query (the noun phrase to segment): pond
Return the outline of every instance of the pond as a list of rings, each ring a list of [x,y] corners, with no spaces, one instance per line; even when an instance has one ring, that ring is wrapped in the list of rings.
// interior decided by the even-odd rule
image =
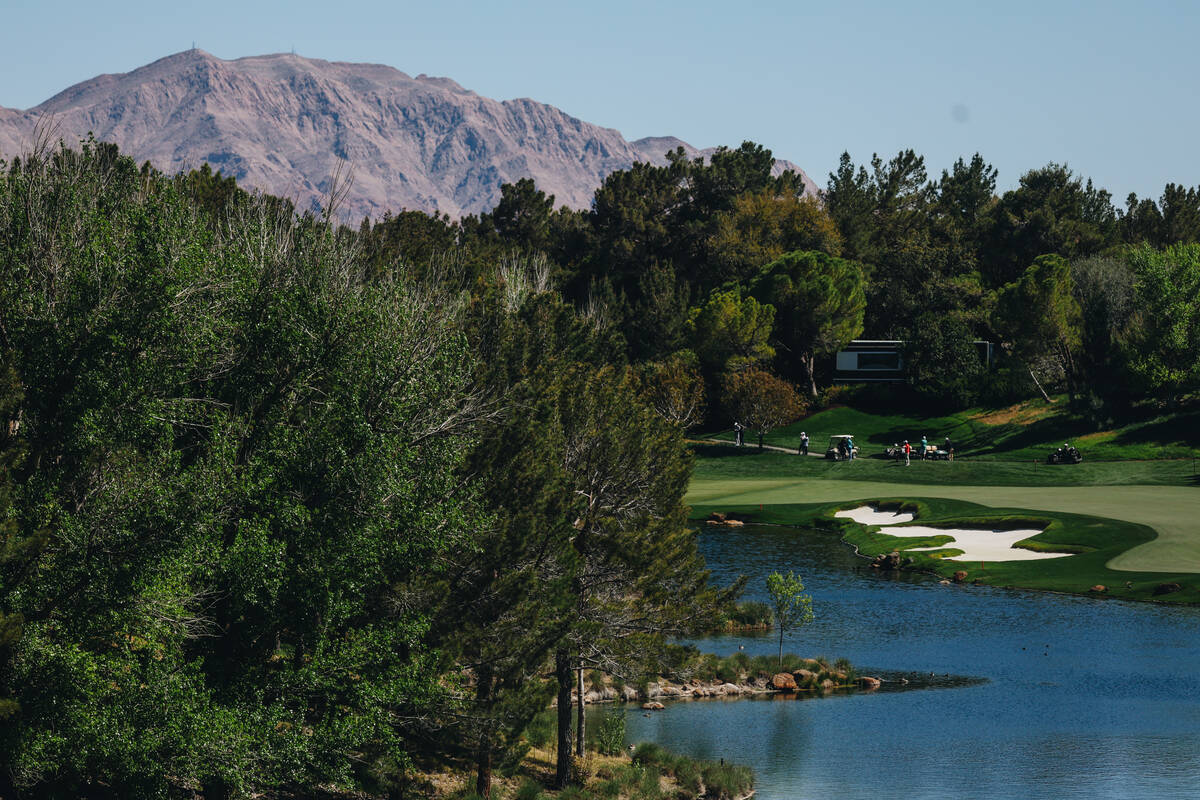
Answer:
[[[882,672],[971,676],[985,680],[964,687],[836,696],[820,699],[706,700],[674,703],[655,713],[626,708],[628,741],[654,741],[693,757],[731,760],[754,768],[760,800],[811,798],[1029,798],[1200,797],[1200,610],[982,587],[940,585],[934,577],[914,574],[881,575],[831,533],[748,525],[743,528],[705,528],[701,548],[716,579],[724,583],[741,573],[751,577],[746,599],[765,599],[764,576],[773,571],[797,570],[812,597],[816,620],[789,638],[784,649],[807,656],[847,657],[864,675]],[[778,640],[769,635],[715,637],[693,642],[703,650],[728,655],[743,646],[749,654],[775,654]]]

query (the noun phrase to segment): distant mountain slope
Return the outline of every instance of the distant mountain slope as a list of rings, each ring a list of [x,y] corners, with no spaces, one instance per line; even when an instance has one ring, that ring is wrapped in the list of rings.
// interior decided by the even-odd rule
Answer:
[[[587,123],[550,106],[527,99],[497,101],[477,95],[447,78],[411,77],[389,66],[322,61],[282,53],[224,61],[197,49],[166,57],[129,73],[100,76],[71,87],[27,112],[0,108],[0,156],[10,158],[29,149],[39,119],[71,143],[93,132],[98,139],[116,142],[126,154],[169,172],[191,169],[206,161],[248,186],[296,199],[303,208],[320,204],[341,158],[353,168],[353,184],[345,209],[352,218],[405,208],[444,212],[454,217],[491,209],[499,199],[499,185],[529,176],[561,204],[585,209],[605,175],[641,160],[665,164],[665,152],[681,145],[694,156],[707,154],[673,137],[655,137],[628,143],[619,132]],[[791,162],[780,162],[778,169],[791,168],[804,174]]]

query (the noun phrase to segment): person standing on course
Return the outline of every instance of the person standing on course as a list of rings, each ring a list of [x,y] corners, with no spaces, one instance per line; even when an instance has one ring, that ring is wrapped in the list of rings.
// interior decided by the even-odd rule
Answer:
[[[907,439],[903,444],[903,449],[906,467],[910,465],[911,449],[912,449]]]
[[[928,444],[927,438],[923,433],[920,445],[920,455],[922,460],[925,460],[927,456]]]
[[[802,431],[800,437],[800,448],[799,453],[802,455],[807,456],[809,452],[809,438],[806,432]]]
[[[848,460],[853,460],[855,455],[854,450],[854,443],[852,438],[847,438],[846,442],[847,450]]]
[[[743,427],[739,421],[735,421],[734,428],[736,440],[735,444],[739,447],[743,446]]]
[[[943,448],[947,454],[947,460],[953,460],[953,449],[950,437],[946,435],[944,442]]]

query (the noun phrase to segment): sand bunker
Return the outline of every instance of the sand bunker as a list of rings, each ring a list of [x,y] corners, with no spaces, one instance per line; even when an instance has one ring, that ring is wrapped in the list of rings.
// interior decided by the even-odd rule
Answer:
[[[848,518],[863,525],[876,525],[883,526],[912,521],[915,517],[914,513],[895,511],[881,510],[868,506],[863,506],[851,510],[837,511],[834,516],[841,518]]]
[[[952,541],[936,547],[908,548],[912,552],[955,549],[963,551],[961,555],[950,557],[943,560],[964,561],[1007,561],[1030,560],[1064,557],[1072,554],[1039,552],[1013,547],[1015,543],[1039,534],[1039,529],[1021,529],[991,530],[939,528],[924,526],[909,526],[901,528],[891,528],[886,532],[891,536],[923,538],[933,536],[952,536]],[[835,512],[835,516],[851,519],[865,525],[891,526],[897,523],[910,521],[914,518],[913,514],[882,511],[866,505],[852,510]]]

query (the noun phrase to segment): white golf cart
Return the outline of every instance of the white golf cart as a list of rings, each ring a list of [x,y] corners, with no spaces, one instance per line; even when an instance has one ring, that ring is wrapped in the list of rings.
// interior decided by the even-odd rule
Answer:
[[[826,459],[837,461],[847,460],[848,456],[846,448],[846,442],[853,439],[852,435],[847,434],[845,435],[835,435],[831,436],[825,455]],[[858,458],[859,449],[856,444],[853,448],[854,457]]]

